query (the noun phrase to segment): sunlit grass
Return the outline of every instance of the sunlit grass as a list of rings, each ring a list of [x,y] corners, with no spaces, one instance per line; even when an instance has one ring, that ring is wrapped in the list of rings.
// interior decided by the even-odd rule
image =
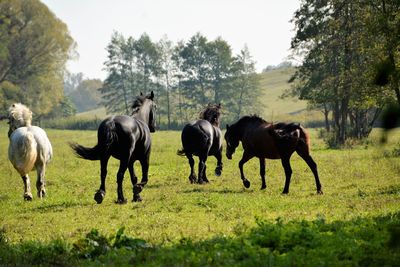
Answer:
[[[99,162],[83,160],[75,157],[67,143],[73,140],[87,146],[93,146],[97,140],[95,131],[70,131],[48,130],[48,134],[54,148],[54,158],[48,167],[46,176],[48,197],[42,201],[36,198],[31,202],[23,201],[23,182],[7,159],[7,146],[6,129],[3,125],[0,130],[4,137],[0,142],[2,151],[0,163],[0,225],[12,243],[30,240],[48,241],[58,237],[73,242],[95,227],[105,234],[113,234],[119,227],[126,226],[125,233],[155,243],[173,242],[186,237],[196,241],[219,235],[232,236],[237,230],[255,226],[256,218],[274,221],[280,217],[283,221],[307,219],[312,220],[322,217],[328,221],[343,220],[389,214],[400,210],[400,162],[398,157],[385,156],[400,142],[399,133],[394,134],[384,149],[377,145],[379,133],[374,134],[370,141],[353,149],[327,150],[322,140],[318,139],[316,131],[312,131],[312,154],[318,165],[324,196],[316,195],[315,183],[311,172],[298,155],[292,155],[293,176],[289,196],[281,195],[284,182],[284,172],[279,161],[267,160],[267,189],[262,192],[257,158],[245,164],[245,174],[252,184],[250,189],[243,189],[237,165],[243,151],[239,149],[230,162],[225,157],[222,177],[216,177],[212,174],[216,164],[214,157],[207,160],[209,185],[191,185],[188,180],[189,168],[186,158],[177,156],[176,152],[180,145],[180,132],[154,132],[149,182],[142,194],[143,202],[116,205],[116,176],[118,161],[114,159],[110,160],[107,182],[107,196],[100,206],[92,199],[99,186]],[[128,173],[125,174],[124,192],[128,200],[132,198],[132,189]],[[31,176],[33,186],[37,178],[32,171]],[[141,176],[140,165],[136,164],[137,175]]]

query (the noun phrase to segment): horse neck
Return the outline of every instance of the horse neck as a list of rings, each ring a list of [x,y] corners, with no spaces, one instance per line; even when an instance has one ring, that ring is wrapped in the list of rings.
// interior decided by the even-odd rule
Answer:
[[[252,128],[257,127],[262,124],[260,123],[249,120],[242,120],[233,125],[232,126],[235,132],[239,139],[241,141],[244,135],[244,132]]]
[[[138,119],[144,122],[148,125],[149,123],[150,105],[149,105],[146,103],[144,103],[137,112],[132,115],[133,118]]]

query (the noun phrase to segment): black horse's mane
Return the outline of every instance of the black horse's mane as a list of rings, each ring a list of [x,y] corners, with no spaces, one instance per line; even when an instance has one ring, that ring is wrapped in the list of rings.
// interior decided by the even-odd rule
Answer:
[[[138,96],[136,96],[136,98],[133,103],[131,107],[132,109],[132,114],[136,113],[138,112],[140,108],[144,103],[147,98],[146,96],[142,95]]]
[[[257,115],[253,114],[255,115],[249,115],[241,117],[237,123],[247,122],[262,123],[269,123]]]
[[[219,119],[221,115],[220,108],[221,110],[221,106],[220,104],[216,105],[211,105],[209,104],[206,108],[201,111],[199,115],[199,118],[202,119],[209,121],[212,125],[217,126],[219,126]]]

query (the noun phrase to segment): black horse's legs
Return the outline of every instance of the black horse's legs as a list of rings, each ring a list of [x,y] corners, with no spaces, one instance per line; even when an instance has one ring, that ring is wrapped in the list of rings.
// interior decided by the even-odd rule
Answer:
[[[262,182],[261,189],[261,190],[266,189],[265,172],[265,158],[259,158],[260,164],[260,174]]]
[[[146,185],[148,181],[148,177],[149,163],[149,157],[145,157],[145,158],[140,160],[142,171],[142,176],[141,183],[142,185]]]
[[[206,174],[206,164],[205,164],[203,169],[202,178],[204,182],[205,183],[209,183],[209,181]]]
[[[94,198],[95,200],[98,204],[102,203],[103,200],[105,196],[106,192],[105,186],[105,182],[107,174],[107,166],[110,156],[105,156],[100,160],[101,170],[100,179],[101,177],[101,184],[99,189],[95,194]]]
[[[27,174],[23,176],[22,175],[22,179],[24,184],[24,193],[23,198],[24,196],[24,200],[30,201],[32,200],[32,196],[30,182],[29,176]]]
[[[198,183],[201,184],[205,183],[206,182],[203,178],[203,176],[206,166],[207,155],[205,156],[199,156],[198,173]]]
[[[190,171],[189,180],[192,184],[196,182],[196,178],[197,179],[195,174],[194,167],[195,161],[194,163],[193,155],[191,154],[186,154],[187,159],[188,157],[190,167]]]
[[[222,158],[222,148],[221,151],[218,152],[215,156],[217,160],[217,165],[215,170],[215,174],[216,176],[220,176],[222,172],[223,167]]]
[[[130,175],[131,181],[133,188],[133,197],[132,201],[135,202],[141,201],[143,199],[141,199],[139,194],[142,190],[143,189],[143,185],[141,184],[137,184],[137,176],[135,175],[134,168],[134,161],[132,161],[128,164],[128,168]]]
[[[117,192],[118,196],[117,203],[119,204],[123,204],[127,203],[127,200],[124,198],[123,193],[123,183],[124,175],[128,166],[128,162],[124,160],[121,160],[120,163],[119,169],[117,173]]]
[[[299,153],[298,151],[298,153],[305,161],[312,171],[314,175],[316,184],[317,192],[317,194],[323,194],[322,187],[320,182],[318,173],[317,169],[317,165],[310,155],[305,153]]]
[[[286,178],[285,183],[285,185],[282,194],[288,194],[289,192],[289,188],[292,172],[291,166],[290,163],[290,156],[284,156],[286,157],[282,157],[281,161],[284,169]]]
[[[241,175],[241,177],[243,184],[246,188],[249,188],[250,186],[250,181],[248,181],[245,177],[243,170],[243,165],[249,160],[253,157],[253,156],[249,154],[244,151],[242,158],[239,162],[239,167]]]
[[[133,187],[133,200],[131,201],[138,202],[142,201],[142,198],[140,197],[140,193],[143,189],[143,187],[147,184],[148,180],[149,161],[149,157],[147,156],[144,157],[144,158],[140,160],[142,171],[142,176],[141,183],[139,184],[135,184]]]
[[[134,166],[134,162],[130,162],[128,165],[128,169],[130,174],[131,182],[133,186],[137,184],[137,176],[135,174],[133,164]]]

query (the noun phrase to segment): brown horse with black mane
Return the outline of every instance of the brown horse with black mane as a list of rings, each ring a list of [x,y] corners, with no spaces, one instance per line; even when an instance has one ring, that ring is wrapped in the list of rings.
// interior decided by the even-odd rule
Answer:
[[[228,159],[232,159],[232,155],[241,140],[244,151],[242,158],[239,163],[239,166],[243,183],[246,188],[250,188],[250,183],[245,177],[243,171],[243,165],[249,160],[254,157],[258,157],[260,161],[260,174],[262,181],[261,189],[266,189],[265,174],[265,159],[281,159],[282,165],[285,171],[286,179],[283,194],[289,193],[289,188],[292,171],[290,164],[290,157],[296,151],[299,156],[302,157],[311,169],[314,175],[318,194],[322,194],[322,188],[320,183],[316,164],[310,155],[310,138],[304,128],[298,124],[292,123],[288,124],[284,123],[279,123],[275,124],[269,123],[257,116],[244,116],[231,126],[227,125],[227,130],[225,134],[225,138],[227,145],[226,155]]]

